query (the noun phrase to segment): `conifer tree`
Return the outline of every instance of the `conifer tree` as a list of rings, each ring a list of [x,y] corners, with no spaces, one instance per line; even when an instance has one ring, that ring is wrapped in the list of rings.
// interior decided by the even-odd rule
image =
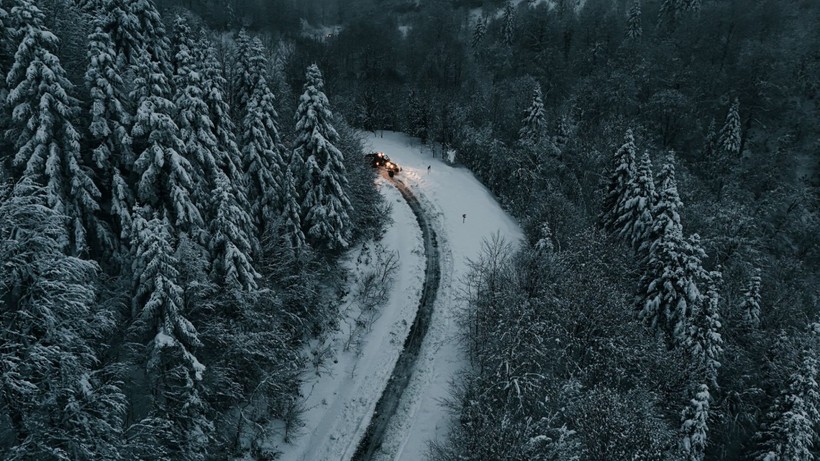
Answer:
[[[702,375],[711,388],[718,389],[717,375],[723,349],[723,340],[720,333],[721,325],[721,318],[719,310],[719,294],[717,290],[717,285],[721,279],[720,272],[712,271],[704,282],[709,285],[705,296],[695,308],[685,343],[689,354],[693,361],[696,368]]]
[[[647,234],[653,223],[652,209],[657,201],[658,197],[654,184],[651,162],[649,151],[644,151],[636,175],[629,183],[625,200],[621,212],[616,221],[615,226],[620,229],[619,234],[620,238],[629,243],[639,254],[642,259],[647,255],[649,245],[646,240]]]
[[[619,216],[623,213],[624,201],[627,197],[629,186],[636,176],[636,168],[635,164],[636,150],[632,130],[628,129],[625,136],[625,142],[614,154],[612,161],[612,171],[609,185],[604,198],[603,209],[600,218],[600,223],[604,228],[613,232],[618,232],[617,221]]]
[[[203,96],[207,104],[213,126],[213,130],[216,137],[218,150],[217,163],[229,179],[237,194],[246,195],[246,186],[244,176],[242,172],[242,158],[237,142],[237,131],[225,94],[227,82],[222,73],[222,69],[213,46],[204,39],[200,39],[196,45],[197,62],[202,62],[202,82]],[[240,196],[236,197],[241,201],[246,199]]]
[[[251,291],[257,289],[257,280],[260,276],[253,267],[251,238],[247,233],[247,229],[252,228],[252,219],[240,205],[227,178],[224,174],[220,174],[216,184],[216,189],[213,193],[215,213],[210,223],[210,231],[209,250],[211,255],[212,267],[211,275],[213,280],[232,291]]]
[[[140,36],[140,51],[147,54],[148,59],[156,64],[161,72],[169,79],[172,74],[172,70],[170,54],[171,49],[169,39],[166,33],[163,21],[152,0],[130,0],[128,4],[128,12],[138,25],[137,29]],[[139,65],[139,61],[132,59],[132,64]]]
[[[234,118],[241,121],[247,116],[248,106],[259,82],[260,78],[267,75],[267,61],[264,48],[258,39],[250,37],[243,28],[237,36],[234,60],[233,79],[233,95],[231,103],[234,111]]]
[[[428,138],[428,113],[421,99],[416,91],[411,90],[408,99],[408,133],[412,136],[420,138],[422,142],[426,142]]]
[[[94,32],[89,36],[88,63],[85,80],[91,99],[89,133],[92,141],[93,151],[92,155],[97,169],[97,181],[106,199],[103,207],[113,219],[117,235],[121,238],[126,238],[131,221],[130,211],[134,203],[133,192],[125,181],[133,167],[134,160],[130,133],[131,119],[128,100],[121,75],[121,67],[117,65],[117,58],[113,42],[108,34],[103,31],[103,24],[97,19]],[[117,242],[107,244],[112,251],[117,246]]]
[[[760,269],[755,269],[754,273],[743,296],[743,299],[740,306],[743,322],[748,326],[752,328],[758,328],[760,325],[761,301],[761,282]]]
[[[139,22],[130,9],[128,0],[105,0],[100,6],[96,20],[102,24],[103,32],[107,33],[111,38],[117,59],[117,68],[126,69],[135,66],[140,60],[140,56],[145,53],[145,38]]]
[[[479,45],[483,39],[483,38],[486,33],[486,24],[484,18],[479,17],[474,28],[471,40],[471,46],[476,52],[479,48]]]
[[[653,218],[652,224],[645,236],[639,253],[647,257],[652,250],[652,246],[666,233],[673,233],[679,235],[683,235],[682,225],[680,219],[680,209],[684,206],[678,193],[677,184],[675,175],[674,154],[670,151],[656,181],[659,192],[656,201],[651,210],[651,214]]]
[[[547,254],[553,252],[554,248],[552,232],[548,223],[544,222],[539,228],[539,238],[534,247],[539,253],[543,254]]]
[[[195,183],[190,173],[193,169],[191,163],[180,154],[186,149],[179,136],[179,130],[173,119],[177,107],[169,99],[171,90],[167,80],[157,63],[148,60],[146,55],[142,60],[131,97],[137,102],[138,107],[132,131],[137,157],[134,170],[139,178],[137,196],[141,203],[151,206],[153,210],[161,212],[166,211],[178,231],[196,231],[201,229],[203,222],[201,213],[193,199]]]
[[[79,111],[77,100],[70,96],[73,86],[67,77],[58,57],[54,54],[58,47],[58,39],[43,26],[44,14],[30,0],[19,0],[11,11],[12,20],[18,25],[15,41],[19,43],[14,61],[6,79],[9,92],[6,103],[13,113],[7,135],[17,153],[13,156],[13,179],[18,180],[23,177],[46,186],[50,206],[66,218],[70,250],[74,255],[87,252],[87,228],[103,234],[105,227],[94,215],[99,209],[100,192],[92,180],[89,169],[83,162],[80,149],[80,136],[73,123]]]
[[[714,162],[717,158],[718,153],[717,144],[717,134],[715,130],[715,121],[713,117],[710,123],[705,136],[702,149],[702,155],[704,160],[708,162]]]
[[[772,406],[768,415],[768,422],[757,435],[762,447],[754,459],[758,461],[810,461],[815,459],[813,448],[818,436],[816,428],[820,415],[820,394],[816,380],[818,371],[816,359],[810,353],[805,353],[799,367],[790,377],[786,388]]]
[[[740,154],[741,136],[741,125],[739,113],[739,101],[736,97],[729,109],[724,125],[721,130],[718,139],[718,147],[731,158]]]
[[[219,155],[218,141],[215,135],[208,104],[204,100],[201,62],[196,62],[193,49],[194,44],[190,29],[183,18],[178,17],[175,21],[174,74],[176,121],[183,146],[181,153],[191,164],[193,168],[190,172],[194,183],[194,199],[201,212],[208,210],[211,190],[215,187],[220,171],[216,159]]]
[[[172,426],[172,441],[162,441],[169,445],[168,449],[177,459],[194,460],[204,459],[204,450],[213,424],[204,417],[204,404],[199,395],[199,390],[205,368],[197,359],[192,351],[201,345],[197,332],[192,323],[184,316],[183,291],[178,284],[179,262],[174,255],[172,227],[166,214],[161,220],[156,212],[147,220],[148,209],[135,209],[132,241],[135,247],[135,254],[133,262],[134,287],[132,335],[139,340],[147,341],[146,371],[153,388],[153,413],[169,421]]]
[[[632,5],[628,12],[627,19],[627,29],[626,34],[627,38],[635,40],[640,38],[642,35],[641,10],[641,0],[634,0]]]
[[[525,116],[523,121],[523,125],[519,132],[519,140],[524,143],[537,144],[545,136],[546,124],[546,119],[542,94],[540,84],[536,83],[533,93],[530,105],[525,112]]]
[[[707,443],[708,431],[708,422],[711,398],[709,387],[705,384],[699,384],[694,391],[694,395],[682,412],[682,418],[683,422],[682,427],[683,439],[681,445],[685,461],[703,461]]]
[[[285,165],[282,155],[284,148],[279,137],[274,96],[268,86],[265,78],[260,76],[249,102],[242,128],[243,134],[243,166],[248,186],[248,200],[251,206],[254,221],[261,231],[276,220],[283,203],[283,185]]]
[[[303,93],[299,100],[296,116],[296,139],[294,145],[295,154],[304,159],[305,170],[304,181],[305,186],[304,195],[297,189],[303,199],[302,210],[305,215],[303,222],[308,238],[330,249],[346,248],[349,243],[352,225],[349,216],[352,207],[347,195],[347,184],[346,171],[343,161],[343,154],[334,146],[339,140],[338,134],[331,123],[333,118],[324,89],[323,77],[318,67],[314,64],[307,69]]]
[[[285,187],[285,200],[284,209],[282,214],[283,228],[285,239],[291,250],[297,258],[307,244],[302,229],[301,221],[302,211],[299,202],[299,198],[294,178],[290,168],[286,169]]]
[[[502,19],[502,30],[504,45],[511,46],[513,42],[515,33],[515,9],[511,1],[507,0],[505,4]]]
[[[126,401],[117,383],[108,381],[99,366],[95,343],[112,330],[113,322],[110,313],[95,307],[95,290],[98,267],[92,262],[65,255],[66,230],[63,216],[49,204],[48,189],[37,186],[27,177],[15,186],[14,193],[0,189],[0,289],[0,366],[3,376],[0,386],[4,401],[0,414],[5,422],[4,459],[40,459],[75,460],[120,459],[123,440],[122,428],[126,409]]]
[[[555,135],[553,138],[553,142],[556,147],[563,153],[563,151],[567,145],[571,134],[571,130],[569,122],[566,115],[561,115],[557,120],[555,130]]]

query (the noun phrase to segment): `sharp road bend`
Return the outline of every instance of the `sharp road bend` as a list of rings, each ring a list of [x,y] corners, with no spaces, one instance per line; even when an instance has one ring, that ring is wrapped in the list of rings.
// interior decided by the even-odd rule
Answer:
[[[426,262],[424,283],[417,313],[384,391],[377,403],[370,423],[353,456],[352,461],[369,461],[381,446],[384,435],[390,419],[394,416],[403,393],[407,387],[416,363],[421,345],[429,328],[439,285],[440,277],[439,251],[437,237],[426,214],[419,201],[404,183],[396,178],[389,181],[396,186],[410,207],[418,222],[422,232]]]

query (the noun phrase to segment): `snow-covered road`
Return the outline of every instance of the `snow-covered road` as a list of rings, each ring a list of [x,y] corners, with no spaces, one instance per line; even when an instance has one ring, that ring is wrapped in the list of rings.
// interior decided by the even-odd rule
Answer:
[[[417,140],[398,133],[367,134],[366,142],[370,150],[384,152],[404,169],[398,177],[419,200],[439,241],[441,278],[429,330],[422,344],[413,374],[399,403],[397,412],[388,425],[381,447],[372,459],[414,461],[423,460],[429,441],[440,440],[446,435],[450,422],[449,414],[440,403],[449,396],[450,383],[464,366],[464,357],[457,342],[459,335],[458,317],[464,303],[459,293],[468,270],[468,259],[477,257],[483,241],[497,232],[510,242],[522,241],[523,235],[517,223],[502,210],[494,198],[466,168],[450,166],[435,158],[429,149]],[[398,357],[416,312],[421,294],[425,264],[421,232],[412,212],[397,190],[387,180],[379,179],[380,190],[393,206],[393,224],[377,247],[352,249],[349,266],[355,275],[363,271],[360,254],[376,255],[397,251],[400,255],[400,263],[389,299],[371,328],[363,333],[355,348],[343,349],[350,335],[346,328],[328,343],[335,351],[333,360],[327,362],[320,376],[310,378],[303,389],[305,400],[304,427],[286,443],[273,439],[270,443],[283,453],[282,459],[289,461],[350,460],[372,416],[372,412]]]

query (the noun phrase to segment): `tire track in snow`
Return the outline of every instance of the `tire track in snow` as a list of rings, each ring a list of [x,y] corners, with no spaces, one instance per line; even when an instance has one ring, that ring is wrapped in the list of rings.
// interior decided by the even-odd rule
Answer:
[[[418,199],[399,179],[392,180],[414,213],[421,229],[424,243],[426,262],[425,279],[417,313],[403,346],[402,352],[397,360],[386,387],[377,403],[370,423],[351,461],[369,461],[381,446],[388,424],[398,408],[402,396],[409,383],[419,355],[420,348],[429,328],[441,276],[437,235],[430,223]]]

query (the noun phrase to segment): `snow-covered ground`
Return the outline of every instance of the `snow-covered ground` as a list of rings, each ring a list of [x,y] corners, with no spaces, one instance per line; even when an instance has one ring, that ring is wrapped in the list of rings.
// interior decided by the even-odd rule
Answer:
[[[434,157],[430,150],[416,139],[392,131],[367,135],[368,150],[384,152],[404,169],[396,178],[408,185],[421,202],[439,238],[442,277],[430,328],[422,346],[416,369],[385,437],[379,459],[415,461],[423,459],[429,441],[444,438],[449,425],[449,415],[440,403],[448,396],[451,381],[465,365],[457,340],[459,334],[458,313],[463,307],[459,292],[468,269],[467,262],[479,254],[482,242],[497,231],[509,241],[518,242],[524,237],[516,222],[503,211],[492,196],[467,169],[448,165]],[[335,354],[322,366],[319,376],[313,375],[302,389],[306,399],[305,425],[289,444],[278,443],[285,461],[349,460],[369,422],[372,411],[392,370],[417,309],[422,287],[424,266],[421,232],[411,210],[388,180],[379,179],[379,188],[393,207],[393,222],[377,249],[371,242],[364,251],[360,248],[350,251],[348,265],[358,277],[368,270],[367,259],[374,261],[378,253],[400,252],[400,262],[389,298],[372,327],[363,333],[357,347],[344,350],[352,328],[347,323],[329,343]],[[353,318],[358,317],[358,309],[341,306]]]

